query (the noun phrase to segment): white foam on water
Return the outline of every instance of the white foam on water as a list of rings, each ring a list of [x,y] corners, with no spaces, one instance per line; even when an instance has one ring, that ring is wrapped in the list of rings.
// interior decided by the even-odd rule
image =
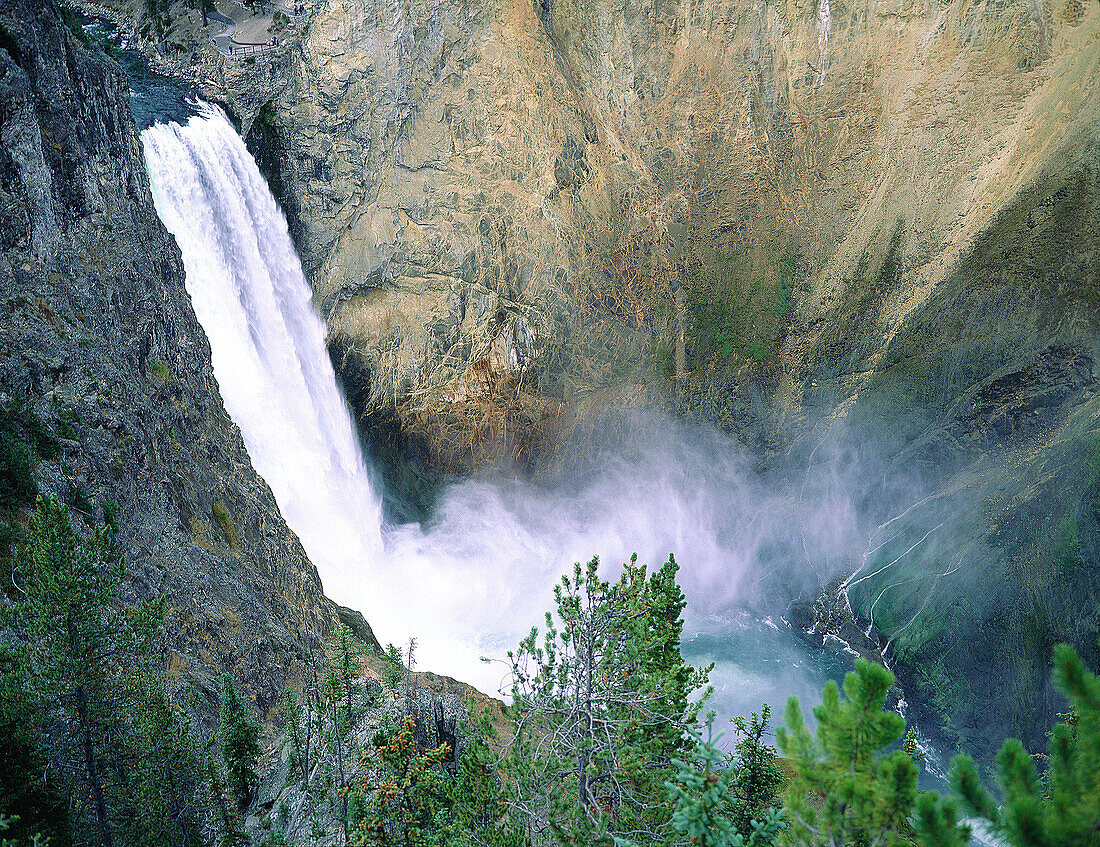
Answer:
[[[270,486],[288,525],[297,533],[331,597],[364,613],[382,642],[418,638],[418,666],[464,679],[493,694],[506,676],[504,666],[479,662],[480,655],[500,658],[522,638],[552,604],[552,587],[573,563],[601,555],[609,579],[633,551],[654,569],[673,551],[683,567],[679,578],[697,622],[723,613],[760,580],[763,572],[805,555],[835,561],[857,540],[845,486],[826,487],[808,498],[803,490],[776,490],[760,481],[733,440],[719,433],[655,418],[645,444],[633,443],[628,456],[611,451],[589,476],[568,486],[546,487],[515,479],[472,479],[450,486],[441,495],[429,524],[384,527],[381,505],[325,347],[325,326],[316,312],[283,216],[242,140],[219,108],[203,104],[187,124],[156,124],[142,134],[156,208],[182,250],[188,292],[211,344],[213,368],[228,412],[239,427],[254,465]],[[756,622],[765,642],[781,633]],[[748,705],[759,706],[755,693],[744,692]],[[775,664],[763,655],[753,661]]]

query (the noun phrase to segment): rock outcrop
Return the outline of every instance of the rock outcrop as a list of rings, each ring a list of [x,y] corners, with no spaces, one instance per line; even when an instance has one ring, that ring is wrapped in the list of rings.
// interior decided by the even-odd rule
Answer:
[[[88,525],[116,519],[128,570],[128,589],[136,596],[166,598],[169,673],[182,692],[199,691],[199,721],[216,722],[219,675],[228,670],[242,682],[264,716],[270,716],[301,657],[329,636],[337,622],[337,607],[323,596],[318,574],[282,518],[269,489],[253,470],[239,432],[224,411],[211,370],[209,346],[190,306],[178,249],[156,216],[129,103],[129,84],[116,63],[84,44],[63,24],[53,1],[7,0],[0,4],[0,395],[6,408],[25,402],[60,435],[61,453],[36,465],[39,488],[69,501]]]

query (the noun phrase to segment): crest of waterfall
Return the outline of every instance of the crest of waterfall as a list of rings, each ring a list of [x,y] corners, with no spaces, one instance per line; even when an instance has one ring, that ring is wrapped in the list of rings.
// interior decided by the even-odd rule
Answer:
[[[228,413],[240,429],[255,468],[267,481],[287,522],[320,572],[326,593],[343,603],[353,600],[365,568],[382,555],[381,505],[371,483],[350,414],[338,387],[325,345],[325,325],[312,306],[312,295],[289,235],[287,222],[241,138],[219,108],[204,104],[186,124],[156,124],[141,134],[157,212],[178,243],[186,270],[186,286],[197,316],[210,341],[213,369]]]

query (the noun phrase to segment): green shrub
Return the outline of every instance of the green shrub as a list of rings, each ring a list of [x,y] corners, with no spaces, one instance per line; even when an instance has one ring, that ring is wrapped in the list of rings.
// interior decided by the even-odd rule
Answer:
[[[654,350],[655,365],[657,373],[663,377],[668,378],[675,376],[675,357],[672,349],[668,344],[659,343]]]
[[[222,501],[218,500],[213,503],[212,512],[213,518],[221,530],[224,537],[228,545],[235,550],[239,548],[239,540],[236,534],[228,513]]]
[[[151,364],[150,368],[153,373],[163,381],[167,382],[170,378],[170,372],[167,365],[164,361],[158,360]]]
[[[90,40],[73,11],[63,5],[59,4],[59,8],[62,20],[65,25],[73,35],[83,44],[88,45]]]
[[[76,431],[73,425],[80,422],[80,417],[79,412],[72,408],[66,408],[62,406],[60,400],[55,396],[53,399],[53,405],[56,422],[56,428],[58,435],[62,438],[72,440],[76,439]]]
[[[673,760],[678,769],[675,779],[666,783],[673,806],[672,828],[686,838],[693,847],[766,847],[775,843],[785,826],[782,810],[769,804],[745,824],[740,822],[746,815],[747,809],[734,788],[738,772],[724,766],[724,758],[717,747],[718,738],[712,736],[714,713],[709,713],[705,740],[697,730],[688,730],[695,743],[692,758]],[[615,838],[616,847],[628,847],[629,842]]]
[[[113,533],[117,535],[119,528],[118,518],[119,512],[119,508],[117,502],[109,498],[105,498],[102,503],[105,524]]]
[[[0,520],[0,563],[7,564],[10,560],[11,548],[20,541],[20,533],[18,527],[12,525],[5,521]],[[4,588],[5,592],[9,594],[14,593],[14,588],[9,588],[5,583]]]
[[[373,737],[372,774],[356,786],[355,791],[363,801],[363,813],[356,826],[353,843],[375,847],[387,847],[399,845],[438,845],[458,843],[460,834],[450,797],[451,780],[439,766],[452,752],[447,742],[429,750],[421,751],[415,742],[416,721],[406,715],[400,728],[392,732],[380,731]]]
[[[754,361],[761,362],[768,358],[769,352],[762,342],[758,341],[752,341],[748,346],[747,353]]]
[[[32,502],[39,492],[34,477],[34,462],[30,450],[23,444],[8,436],[0,435],[0,509],[9,511]]]
[[[30,403],[24,398],[18,396],[0,406],[0,434],[15,438],[32,447],[37,456],[44,459],[54,458],[59,451],[60,446],[50,427],[38,414]]]
[[[171,20],[170,13],[171,9],[169,0],[145,0],[146,11],[148,15],[150,24],[155,30],[159,38],[163,40],[171,26]]]

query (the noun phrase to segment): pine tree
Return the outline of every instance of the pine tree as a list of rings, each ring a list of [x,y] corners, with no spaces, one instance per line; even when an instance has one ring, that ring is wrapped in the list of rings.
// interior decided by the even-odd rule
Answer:
[[[51,722],[50,732],[60,740],[61,764],[84,788],[76,799],[81,818],[86,810],[99,842],[108,847],[113,846],[115,827],[110,817],[106,789],[109,781],[107,745],[118,701],[117,682],[123,671],[129,622],[118,614],[116,604],[121,564],[105,530],[84,539],[73,530],[67,509],[55,500],[39,498],[35,513],[30,517],[24,543],[16,548],[14,557],[23,600],[11,609],[12,621],[22,637],[32,686],[41,697],[53,701],[45,718]]]
[[[915,835],[912,817],[915,808],[918,812],[917,828],[926,846],[965,844],[968,832],[956,823],[954,804],[933,794],[918,795],[916,763],[904,750],[884,751],[902,739],[906,723],[899,714],[882,709],[894,676],[884,667],[858,658],[855,669],[844,677],[843,696],[833,680],[826,684],[822,703],[812,710],[819,724],[814,735],[807,730],[797,698],[790,698],[786,710],[787,727],[777,730],[778,748],[793,761],[797,776],[788,788],[785,810],[790,826],[789,839],[796,844],[869,847],[909,847]]]
[[[706,682],[706,675],[683,663],[679,644],[684,597],[676,582],[677,564],[673,557],[652,576],[633,557],[613,586],[598,576],[598,558],[580,566],[555,589],[558,622],[549,613],[541,646],[535,629],[510,656],[514,681],[511,714],[516,735],[504,764],[514,813],[524,819],[529,836],[538,839],[550,835],[563,844],[608,844],[614,834],[644,835],[659,844],[669,830],[671,815],[663,782],[673,773],[672,760],[691,746],[684,730],[695,724],[697,708],[688,698]]]
[[[227,777],[228,789],[239,811],[245,811],[251,802],[253,790],[259,781],[255,769],[260,751],[259,742],[260,726],[250,715],[236,690],[231,676],[227,673],[223,677],[220,719],[218,734],[221,745],[223,762]]]
[[[1002,796],[1000,805],[981,783],[972,759],[965,755],[957,755],[952,763],[951,782],[970,814],[986,822],[989,828],[1006,843],[1020,847],[1045,847],[1049,845],[1100,845],[1100,679],[1086,669],[1074,648],[1063,644],[1054,649],[1055,684],[1068,700],[1072,708],[1066,720],[1056,725],[1049,735],[1047,770],[1043,780],[1038,777],[1034,761],[1017,739],[1006,740],[996,760],[998,780]]]
[[[7,837],[15,844],[32,839],[35,834],[43,835],[55,847],[67,847],[71,842],[67,817],[67,801],[60,787],[51,776],[43,750],[41,733],[42,713],[28,683],[28,673],[21,655],[9,645],[0,643],[0,740],[0,813],[7,815]]]
[[[0,847],[50,847],[51,842],[48,836],[43,835],[38,831],[25,835],[18,832],[20,821],[19,816],[0,813]]]
[[[299,697],[288,689],[285,694],[286,727],[291,743],[290,776],[301,785],[302,795],[289,812],[283,834],[293,839],[308,813],[318,813],[317,803],[325,803],[341,826],[344,844],[349,840],[356,811],[353,807],[354,785],[361,770],[360,745],[354,732],[364,708],[355,679],[361,674],[361,656],[352,632],[344,625],[334,631],[331,656],[322,663],[315,662],[311,652],[306,681]]]
[[[67,508],[52,498],[39,498],[12,556],[18,599],[3,610],[3,620],[18,638],[10,650],[18,659],[6,669],[22,668],[22,683],[34,710],[40,746],[70,794],[69,817],[75,837],[112,847],[118,834],[160,832],[159,844],[188,843],[197,831],[188,823],[198,815],[194,780],[186,775],[186,750],[194,747],[186,726],[162,696],[152,658],[162,630],[163,604],[155,601],[126,606],[119,597],[124,568],[111,527],[98,527],[85,534],[75,531]],[[173,731],[166,737],[164,721],[156,718],[172,715]],[[173,745],[171,754],[165,753],[164,743]]]
[[[284,693],[284,714],[286,730],[291,742],[291,750],[288,762],[288,780],[292,776],[299,776],[304,784],[308,779],[311,751],[307,742],[308,737],[303,719],[303,711],[293,690],[288,687]]]
[[[754,712],[748,719],[738,715],[732,721],[737,739],[734,745],[735,759],[729,766],[733,776],[731,786],[738,801],[734,819],[737,831],[747,838],[755,831],[754,824],[765,820],[770,812],[777,810],[781,792],[787,781],[777,762],[777,751],[763,741],[770,719],[770,706],[764,703],[759,713]]]
[[[382,681],[386,690],[392,692],[396,691],[405,679],[407,673],[401,649],[391,643],[386,648],[384,657],[386,662],[382,674]]]
[[[212,822],[220,837],[219,842],[222,847],[237,847],[249,844],[249,840],[243,831],[239,812],[235,802],[230,802],[226,795],[226,788],[214,760],[210,755],[204,758],[205,782],[210,793],[210,804],[212,812]]]
[[[714,712],[708,714],[706,739],[696,730],[689,731],[694,743],[692,757],[674,761],[678,771],[674,779],[666,783],[673,806],[672,827],[681,837],[681,842],[697,847],[767,847],[775,842],[779,834],[785,827],[781,811],[769,801],[757,818],[751,818],[748,824],[742,825],[741,820],[746,817],[747,805],[736,789],[736,781],[740,771],[726,766],[725,758],[716,745],[721,736],[713,736]],[[616,838],[616,847],[628,847],[628,842]]]
[[[359,750],[354,733],[358,710],[355,700],[355,681],[359,659],[349,627],[341,626],[335,632],[335,652],[327,670],[322,694],[328,730],[325,734],[327,745],[334,757],[334,770],[331,776],[334,799],[334,811],[343,831],[343,843],[348,843],[350,832],[350,785]]]
[[[142,683],[134,694],[141,697],[141,707],[130,712],[129,743],[132,754],[126,759],[131,787],[122,806],[120,829],[126,844],[136,847],[159,847],[170,844],[195,845],[202,843],[201,821],[202,811],[198,802],[204,778],[201,759],[186,715],[169,701],[158,679]]]

